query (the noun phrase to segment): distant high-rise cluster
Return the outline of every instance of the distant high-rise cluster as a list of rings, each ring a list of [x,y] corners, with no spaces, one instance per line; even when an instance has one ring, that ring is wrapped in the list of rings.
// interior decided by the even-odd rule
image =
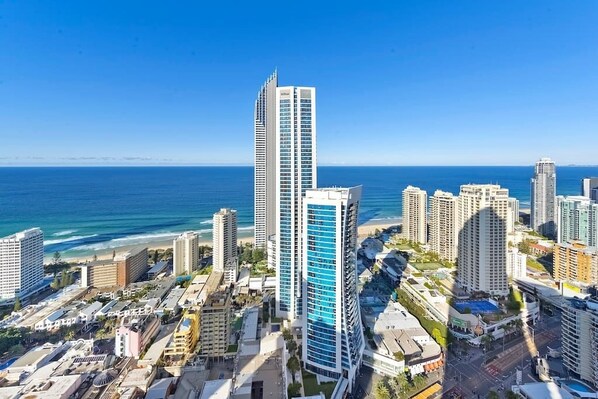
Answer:
[[[536,162],[534,176],[531,180],[531,208],[530,223],[533,230],[546,237],[551,238],[555,236],[556,230],[556,169],[555,164],[550,158],[543,158]]]
[[[0,239],[0,300],[14,300],[18,298],[22,299],[27,296],[42,282],[44,274],[43,261],[43,234],[41,230],[37,228],[33,228]]]
[[[598,203],[591,201],[589,198],[581,196],[568,196],[570,197],[557,196],[558,209],[557,216],[558,226],[557,243],[566,243],[570,241],[579,241],[588,246],[594,247],[598,246]]]
[[[306,368],[325,377],[348,378],[350,391],[361,363],[364,344],[357,290],[356,249],[358,207],[362,188],[317,190],[316,127],[316,90],[312,87],[289,86],[279,87],[276,72],[266,82],[258,94],[255,111],[255,199],[256,247],[268,249],[268,266],[276,269],[275,311],[277,316],[290,320],[294,326],[303,328],[304,340],[302,355]]]
[[[224,282],[227,284],[235,283],[238,275],[238,261],[237,238],[237,211],[226,208],[224,208],[213,215],[213,270],[224,274]]]

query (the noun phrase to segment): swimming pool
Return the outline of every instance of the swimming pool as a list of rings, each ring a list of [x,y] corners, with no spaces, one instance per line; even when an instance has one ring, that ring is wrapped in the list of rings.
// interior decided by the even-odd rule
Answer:
[[[561,380],[560,383],[569,387],[573,390],[580,392],[591,393],[595,393],[595,391],[585,384],[579,381],[573,380]]]
[[[4,370],[11,366],[18,358],[19,357],[15,357],[8,360],[2,364],[0,364],[0,371],[3,370]]]

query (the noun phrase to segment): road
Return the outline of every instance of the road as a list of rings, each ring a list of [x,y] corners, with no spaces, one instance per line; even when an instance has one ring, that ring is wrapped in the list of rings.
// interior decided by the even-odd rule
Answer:
[[[503,389],[508,390],[514,382],[517,368],[523,368],[523,381],[528,382],[534,380],[530,372],[529,365],[532,357],[536,355],[533,348],[537,348],[541,355],[546,355],[548,346],[555,348],[560,346],[560,314],[556,313],[552,318],[544,315],[534,328],[534,332],[526,336],[519,336],[504,345],[504,351],[501,339],[494,342],[494,349],[487,353],[477,349],[470,350],[468,355],[457,357],[451,354],[447,358],[447,363],[443,385],[443,391],[447,392],[457,385],[469,397],[485,397],[490,390],[499,391]]]

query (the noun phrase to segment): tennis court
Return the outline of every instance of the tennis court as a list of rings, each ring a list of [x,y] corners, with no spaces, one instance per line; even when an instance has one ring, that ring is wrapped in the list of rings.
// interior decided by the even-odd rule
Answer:
[[[468,308],[471,310],[471,314],[492,314],[500,312],[499,308],[492,303],[486,300],[470,300],[468,301],[460,301],[455,303],[453,307],[461,313],[464,313],[465,309]]]

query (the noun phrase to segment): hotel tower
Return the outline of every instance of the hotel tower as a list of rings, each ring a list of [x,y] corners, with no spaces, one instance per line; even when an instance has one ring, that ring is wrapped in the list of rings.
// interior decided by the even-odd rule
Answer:
[[[458,204],[458,214],[460,230],[458,240],[458,283],[469,292],[476,292],[480,291],[499,296],[507,295],[509,291],[507,277],[507,267],[506,263],[507,249],[508,190],[496,185],[485,184],[481,185],[470,184],[461,186]]]
[[[288,86],[276,88],[276,203],[275,207],[276,217],[276,251],[275,255],[277,288],[276,293],[276,313],[278,317],[294,320],[300,318],[302,313],[301,292],[302,271],[301,267],[302,253],[301,237],[302,227],[302,198],[308,189],[314,189],[316,185],[316,88]]]
[[[334,379],[347,378],[349,387],[353,386],[357,372],[361,363],[364,346],[364,340],[360,315],[357,285],[358,280],[356,266],[358,211],[361,194],[361,186],[350,188],[332,188],[308,190],[303,202],[303,280],[305,285],[303,302],[303,337],[302,356],[306,369],[323,376]]]

